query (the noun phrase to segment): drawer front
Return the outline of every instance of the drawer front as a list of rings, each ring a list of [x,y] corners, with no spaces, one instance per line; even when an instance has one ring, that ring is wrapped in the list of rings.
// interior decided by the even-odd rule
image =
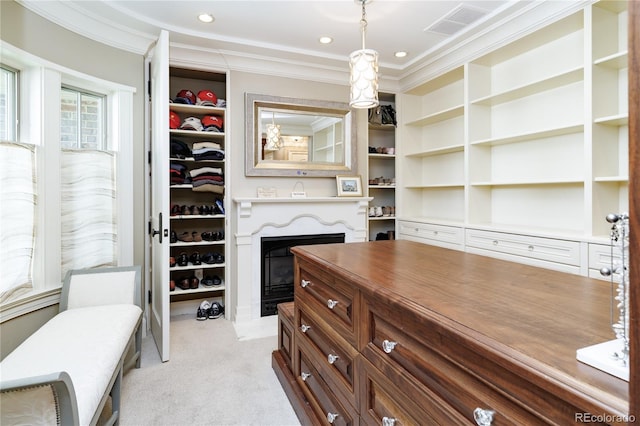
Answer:
[[[456,249],[462,249],[464,237],[462,228],[440,225],[416,222],[399,221],[398,227],[398,231],[401,238],[418,242]]]
[[[473,247],[486,250],[518,256],[575,266],[580,266],[580,243],[576,241],[559,240],[529,236],[496,232],[468,229],[466,231],[466,243],[467,247]]]
[[[321,375],[303,351],[296,345],[298,351],[299,363],[299,371],[296,372],[296,379],[312,407],[314,412],[322,424],[330,423],[335,425],[354,426],[359,424],[359,419],[357,413],[354,408],[347,403],[340,402],[333,393],[329,385],[323,380]]]
[[[611,245],[590,243],[588,246],[589,264],[589,269],[594,269],[598,271],[604,267],[611,268],[612,265],[619,265],[621,261],[618,249],[614,248],[613,253]]]
[[[301,305],[298,320],[296,333],[301,345],[309,349],[309,355],[314,357],[316,367],[327,374],[322,375],[330,382],[355,406],[357,405],[356,396],[356,373],[354,360],[358,353],[355,349],[325,326],[323,322],[312,313],[306,314],[305,305]]]
[[[399,388],[411,393],[407,396],[421,406],[431,406],[436,399],[444,401],[462,417],[473,423],[476,409],[494,411],[493,425],[520,424],[534,425],[545,424],[524,406],[516,402],[518,397],[495,388],[491,383],[473,374],[473,369],[468,369],[450,358],[448,351],[456,351],[451,342],[444,344],[445,339],[436,328],[396,311],[391,312],[381,304],[365,302],[367,328],[365,332],[368,341],[362,354]],[[491,365],[492,369],[501,369],[499,365]]]
[[[394,385],[390,379],[365,359],[360,362],[361,390],[360,398],[362,402],[360,413],[363,423],[371,425],[428,425],[432,424],[449,425],[468,425],[468,421],[445,402],[433,394],[423,394],[419,401],[412,398],[406,391],[415,388],[408,380],[399,387]]]
[[[347,341],[355,347],[356,342],[355,327],[357,320],[356,316],[358,311],[357,306],[356,290],[348,284],[338,279],[333,278],[309,264],[299,261],[300,266],[297,271],[297,283],[294,291],[295,296],[310,306],[312,310],[316,312]]]

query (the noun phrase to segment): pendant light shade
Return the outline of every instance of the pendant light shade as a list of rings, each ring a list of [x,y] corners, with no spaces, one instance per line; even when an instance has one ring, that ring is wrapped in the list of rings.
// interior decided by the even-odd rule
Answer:
[[[352,52],[349,57],[350,71],[350,106],[354,108],[371,108],[379,105],[378,92],[378,52],[374,50],[365,48],[365,36],[367,23],[366,18],[365,4],[371,0],[356,0],[356,2],[361,3],[362,7],[361,31],[362,45],[362,49]]]
[[[281,138],[280,125],[275,125],[275,118],[273,113],[272,119],[272,123],[266,124],[266,141],[265,150],[273,151],[277,150],[281,147],[280,138]]]

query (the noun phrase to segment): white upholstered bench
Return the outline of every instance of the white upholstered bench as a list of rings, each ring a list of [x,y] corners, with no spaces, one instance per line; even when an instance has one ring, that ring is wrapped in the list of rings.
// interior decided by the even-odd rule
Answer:
[[[96,425],[105,405],[111,395],[111,415],[106,424],[118,424],[120,405],[120,389],[123,371],[130,366],[140,367],[142,305],[142,296],[140,284],[140,267],[127,267],[105,268],[69,271],[63,283],[59,313],[40,328],[0,362],[0,425],[31,424]],[[132,344],[136,349],[125,367],[124,362]]]

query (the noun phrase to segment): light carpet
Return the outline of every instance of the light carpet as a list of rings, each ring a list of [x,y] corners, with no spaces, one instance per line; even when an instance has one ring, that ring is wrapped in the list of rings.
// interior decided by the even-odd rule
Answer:
[[[152,337],[148,336],[143,339],[141,368],[128,370],[123,379],[120,424],[124,426],[224,425],[245,425],[284,426],[300,424],[271,366],[271,354],[278,344],[275,336],[239,341],[231,322],[223,319],[197,321],[191,314],[171,318],[170,362],[162,363]]]

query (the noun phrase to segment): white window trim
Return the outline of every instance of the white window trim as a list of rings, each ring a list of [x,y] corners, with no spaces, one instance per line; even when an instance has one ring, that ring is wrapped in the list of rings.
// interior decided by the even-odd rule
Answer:
[[[20,71],[19,141],[39,146],[38,203],[47,206],[47,210],[60,212],[60,198],[46,194],[59,194],[60,175],[52,164],[59,163],[60,115],[60,94],[62,83],[78,87],[90,87],[95,91],[106,94],[108,111],[107,136],[113,149],[118,151],[116,185],[118,196],[117,214],[118,218],[118,265],[133,265],[134,254],[133,227],[133,96],[135,88],[93,77],[39,58],[0,40],[0,49],[3,53],[3,62]],[[44,209],[39,209],[36,225],[39,230],[46,230],[48,238],[37,238],[34,255],[39,260],[34,263],[33,275],[34,289],[23,297],[0,306],[0,323],[41,308],[59,303],[61,265],[59,256],[45,256],[45,253],[60,253],[60,215],[45,215]],[[49,167],[44,167],[45,157]]]

